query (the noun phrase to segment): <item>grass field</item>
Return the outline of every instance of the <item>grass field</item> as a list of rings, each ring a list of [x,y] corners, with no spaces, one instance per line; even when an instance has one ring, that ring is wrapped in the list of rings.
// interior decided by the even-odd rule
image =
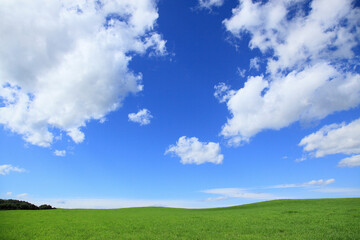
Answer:
[[[186,209],[176,209],[155,207],[102,210],[63,209],[49,210],[18,210],[0,211],[0,240],[44,239],[48,240],[97,239],[111,240],[116,239],[245,239],[307,239],[311,240],[320,239],[360,239],[360,197],[352,199],[326,199],[304,200],[277,200],[226,208],[194,210]]]

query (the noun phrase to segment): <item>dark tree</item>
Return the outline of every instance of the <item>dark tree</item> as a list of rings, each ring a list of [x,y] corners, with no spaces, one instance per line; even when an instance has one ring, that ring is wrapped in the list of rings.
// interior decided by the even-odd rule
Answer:
[[[50,209],[54,209],[51,205],[43,204],[44,205],[40,205],[39,208],[41,210]]]
[[[12,199],[8,199],[6,200],[0,199],[0,210],[30,210],[49,209],[54,209],[52,206],[44,204],[39,207],[35,205],[25,201],[16,200]]]

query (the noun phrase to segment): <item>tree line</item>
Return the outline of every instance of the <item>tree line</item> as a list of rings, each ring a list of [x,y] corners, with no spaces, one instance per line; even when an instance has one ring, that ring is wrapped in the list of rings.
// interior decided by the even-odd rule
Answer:
[[[5,199],[0,199],[0,210],[39,210],[52,209],[56,209],[50,205],[45,204],[38,206],[28,202],[19,200],[9,199],[3,200]]]

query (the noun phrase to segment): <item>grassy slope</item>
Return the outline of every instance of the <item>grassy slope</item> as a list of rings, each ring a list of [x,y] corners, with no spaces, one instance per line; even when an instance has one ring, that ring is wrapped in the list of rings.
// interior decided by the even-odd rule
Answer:
[[[69,210],[63,209],[38,211],[24,210],[0,211],[0,239],[9,240],[34,239],[57,239],[61,240],[70,239],[195,239],[313,239],[360,239],[360,198],[355,199],[330,199],[308,200],[278,200],[226,208],[194,210],[161,208],[139,208],[104,210]]]

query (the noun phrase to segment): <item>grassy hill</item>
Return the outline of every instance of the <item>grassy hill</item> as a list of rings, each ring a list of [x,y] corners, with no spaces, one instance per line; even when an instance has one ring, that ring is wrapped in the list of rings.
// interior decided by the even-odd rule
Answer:
[[[41,211],[16,210],[0,211],[0,240],[43,239],[49,240],[102,239],[106,240],[119,239],[252,239],[312,239],[360,239],[360,197],[350,199],[324,199],[302,200],[277,200],[245,205],[225,208],[191,210],[187,209],[177,209],[154,207],[104,210],[60,209]]]

